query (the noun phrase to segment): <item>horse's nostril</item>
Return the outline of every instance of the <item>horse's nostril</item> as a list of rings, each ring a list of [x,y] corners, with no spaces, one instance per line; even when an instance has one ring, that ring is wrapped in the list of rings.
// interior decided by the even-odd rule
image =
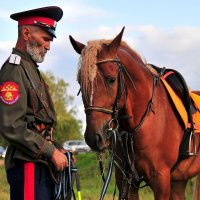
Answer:
[[[100,141],[102,140],[100,135],[98,134],[96,134],[96,141],[97,145],[102,142]]]
[[[90,146],[92,150],[97,151],[103,151],[105,147],[105,143],[104,145],[105,140],[103,134],[99,131],[100,132],[96,131],[94,132],[93,130],[93,132],[88,128],[90,127],[87,127],[85,133],[85,139],[86,143]]]
[[[96,134],[96,146],[97,146],[101,149],[103,145],[103,139],[101,135],[100,134]]]

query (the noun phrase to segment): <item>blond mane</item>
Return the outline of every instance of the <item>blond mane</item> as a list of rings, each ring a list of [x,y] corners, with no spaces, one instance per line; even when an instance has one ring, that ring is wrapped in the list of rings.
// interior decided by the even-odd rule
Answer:
[[[82,92],[87,102],[90,101],[90,106],[92,103],[92,98],[95,85],[95,78],[97,77],[98,71],[96,63],[97,63],[97,55],[100,51],[102,47],[102,44],[108,44],[112,41],[110,40],[94,40],[88,42],[86,47],[82,50],[80,59],[79,60],[79,65],[78,70],[77,79],[80,84]],[[130,49],[140,57],[137,53],[138,52],[133,51],[126,42],[122,41],[121,44],[124,47]]]

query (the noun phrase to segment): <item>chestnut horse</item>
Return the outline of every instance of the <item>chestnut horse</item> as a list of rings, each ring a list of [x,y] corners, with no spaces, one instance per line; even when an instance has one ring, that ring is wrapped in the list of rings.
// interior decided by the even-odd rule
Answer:
[[[200,155],[192,156],[182,161],[174,171],[170,172],[178,159],[179,147],[183,138],[184,128],[179,117],[162,82],[158,79],[155,85],[155,77],[147,67],[146,63],[142,60],[138,53],[131,49],[126,43],[121,41],[124,29],[112,40],[102,40],[90,41],[87,46],[75,40],[70,35],[70,40],[75,51],[81,55],[79,65],[78,78],[86,115],[86,122],[85,139],[88,145],[94,150],[98,152],[103,151],[111,146],[110,138],[107,136],[108,128],[117,128],[118,124],[121,130],[131,133],[133,140],[129,139],[124,144],[129,152],[131,148],[130,141],[133,141],[133,145],[132,153],[128,154],[136,174],[132,174],[134,180],[136,175],[143,178],[153,191],[156,200],[185,200],[185,190],[188,179],[200,174]],[[117,140],[116,149],[116,159],[118,163],[118,167],[116,167],[116,180],[119,191],[119,199],[139,200],[138,189],[131,183],[122,185],[123,174],[119,166],[123,166],[123,150]],[[197,151],[199,154],[199,135],[196,135]],[[200,198],[198,191],[200,191],[200,186],[195,195],[196,200]],[[126,169],[130,173],[134,170]],[[128,139],[121,136],[122,140]]]

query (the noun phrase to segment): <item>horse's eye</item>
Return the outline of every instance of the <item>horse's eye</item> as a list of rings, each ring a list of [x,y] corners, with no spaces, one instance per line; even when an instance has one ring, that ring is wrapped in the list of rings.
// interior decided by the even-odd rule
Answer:
[[[114,84],[116,79],[114,78],[116,77],[109,77],[107,78],[107,82],[109,85],[113,85]]]

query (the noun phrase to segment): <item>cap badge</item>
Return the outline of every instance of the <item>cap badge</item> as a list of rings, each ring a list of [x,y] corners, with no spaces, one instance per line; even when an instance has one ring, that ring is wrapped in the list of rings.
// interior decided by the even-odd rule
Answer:
[[[55,20],[54,23],[53,27],[56,28],[57,24],[57,22]]]

